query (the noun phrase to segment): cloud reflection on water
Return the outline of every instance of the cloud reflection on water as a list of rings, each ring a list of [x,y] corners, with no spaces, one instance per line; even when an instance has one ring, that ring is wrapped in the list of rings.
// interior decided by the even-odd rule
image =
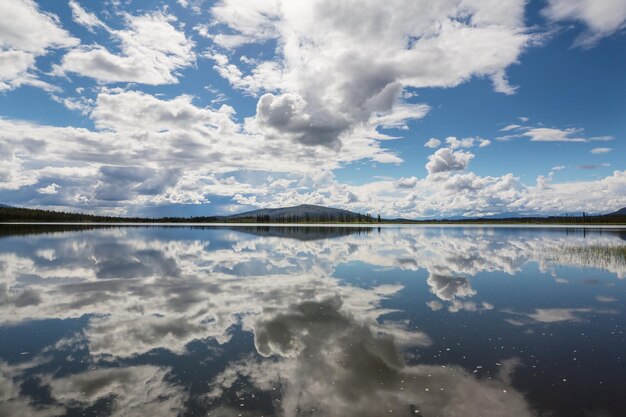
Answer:
[[[331,240],[308,234],[306,239],[292,239],[262,230],[240,234],[236,229],[182,234],[152,233],[143,229],[119,228],[80,233],[22,237],[0,240],[0,322],[15,327],[30,321],[88,317],[88,323],[76,338],[86,345],[92,362],[117,366],[90,369],[68,375],[43,373],[40,378],[52,398],[49,410],[19,394],[19,371],[4,363],[2,371],[0,414],[28,408],[26,415],[51,415],[69,407],[93,407],[108,399],[110,415],[144,415],[148,406],[152,415],[171,415],[182,409],[188,400],[184,388],[167,378],[169,369],[151,365],[122,365],[124,361],[161,349],[186,356],[190,342],[210,339],[223,346],[231,341],[236,327],[253,334],[255,351],[228,364],[214,379],[206,401],[217,401],[226,391],[235,389],[237,380],[255,392],[280,388],[280,402],[272,405],[280,415],[380,415],[388,413],[414,415],[416,410],[426,415],[526,416],[532,413],[523,396],[510,385],[510,378],[479,379],[453,363],[444,367],[421,364],[404,354],[407,349],[432,345],[430,336],[404,321],[391,319],[396,311],[385,302],[401,293],[405,286],[392,278],[369,286],[340,280],[335,272],[348,262],[401,271],[425,271],[432,298],[427,305],[433,310],[478,312],[494,310],[493,304],[478,297],[471,280],[484,271],[514,275],[533,262],[545,273],[564,265],[579,265],[570,254],[582,246],[618,247],[624,243],[613,234],[570,235],[562,233],[520,232],[505,236],[493,229],[384,228],[381,233],[349,234],[344,231]],[[525,312],[509,312],[509,321],[519,324],[579,321],[592,312],[609,312],[585,307],[571,308],[539,308]],[[586,257],[584,265],[604,269],[620,278],[626,276],[626,265],[611,257]],[[218,415],[242,412],[224,402],[217,408]]]

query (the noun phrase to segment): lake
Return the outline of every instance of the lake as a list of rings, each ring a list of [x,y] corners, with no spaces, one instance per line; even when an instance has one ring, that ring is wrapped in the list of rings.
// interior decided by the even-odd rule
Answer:
[[[394,226],[390,227],[174,227],[16,226],[0,225],[0,416],[386,416],[568,416],[626,416],[626,229],[600,228]]]

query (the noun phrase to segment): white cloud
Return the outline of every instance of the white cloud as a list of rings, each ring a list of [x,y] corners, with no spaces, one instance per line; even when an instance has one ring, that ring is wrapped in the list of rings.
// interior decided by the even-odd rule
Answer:
[[[193,97],[184,95],[168,100],[164,100],[142,92],[137,91],[105,92],[98,95],[95,108],[92,113],[92,117],[97,128],[110,130],[122,133],[129,133],[139,131],[160,132],[177,130],[191,131],[195,129],[231,134],[238,129],[236,125],[231,119],[235,111],[230,106],[224,105],[218,110],[196,107],[192,102]]]
[[[260,98],[257,105],[257,115],[256,120],[266,137],[270,138],[284,134],[293,137],[295,141],[304,144],[334,146],[338,144],[337,139],[349,126],[348,121],[335,116],[332,112],[321,109],[319,113],[314,116],[307,112],[305,100],[300,96],[292,94],[283,94],[278,96],[268,93]]]
[[[517,124],[510,124],[506,126],[503,128],[499,130],[501,131],[509,131],[516,130],[522,128],[522,126]]]
[[[202,12],[203,10],[203,6],[206,0],[177,0],[177,2],[181,7],[188,8],[194,13],[198,14]]]
[[[512,130],[517,132],[495,138],[500,141],[507,141],[518,138],[530,138],[531,141],[538,142],[577,142],[582,143],[596,141],[610,141],[615,138],[612,136],[597,136],[589,137],[585,136],[583,128],[556,128],[542,127],[522,126],[513,124],[499,130],[507,132]]]
[[[475,76],[492,78],[497,90],[508,93],[514,91],[506,82],[504,71],[516,61],[532,39],[523,23],[524,1],[447,1],[435,8],[427,1],[394,0],[393,4],[371,2],[366,4],[346,3],[339,5],[320,0],[306,3],[266,0],[247,3],[236,0],[222,0],[211,9],[215,23],[227,26],[230,30],[210,36],[218,48],[235,49],[245,44],[278,41],[276,57],[240,63],[230,60],[227,54],[210,51],[207,55],[215,60],[215,69],[235,87],[254,95],[264,94],[257,105],[257,127],[265,134],[282,135],[300,143],[326,146],[339,149],[358,126],[370,123],[379,115],[396,112],[395,108],[403,103],[402,93],[405,88],[438,87],[453,87]],[[357,51],[351,45],[360,45]]]
[[[73,20],[80,25],[81,25],[92,31],[96,28],[100,27],[109,30],[109,28],[94,14],[85,10],[76,0],[70,0],[69,3],[72,13]]]
[[[55,101],[63,105],[70,110],[80,112],[84,116],[89,116],[96,102],[93,99],[82,96],[76,97],[62,97],[54,92],[50,94],[50,98]],[[83,90],[79,87],[77,93],[82,95]]]
[[[98,44],[88,46],[84,45],[71,50],[63,58],[61,64],[55,66],[54,73],[58,75],[73,73],[94,78],[104,82],[134,82],[152,85],[178,83],[178,71],[192,65],[196,59],[193,41],[187,38],[182,30],[176,27],[176,17],[158,11],[149,14],[134,16],[129,14],[125,15],[126,29],[118,30],[107,29],[114,40],[120,43],[121,54],[115,54]],[[77,5],[74,9],[75,18],[88,27],[101,26],[106,28],[95,15],[89,14]]]
[[[458,151],[454,151],[449,148],[441,148],[428,157],[428,163],[426,164],[426,168],[429,174],[433,174],[452,171],[457,171],[465,169],[474,156],[471,152]]]
[[[468,138],[459,139],[455,137],[449,137],[445,139],[447,144],[451,149],[466,148],[470,148],[478,145],[478,147],[483,148],[490,145],[491,141],[487,139],[483,139],[479,137],[473,138],[472,137]]]
[[[592,46],[603,37],[611,35],[619,31],[625,27],[626,21],[626,1],[622,0],[549,0],[547,7],[543,10],[543,14],[549,19],[555,21],[564,21],[573,20],[583,22],[587,27],[586,31],[577,37],[574,45],[586,47]]]
[[[509,83],[504,70],[501,70],[491,75],[491,77],[494,88],[495,91],[501,93],[508,95],[513,95],[519,87],[515,86],[511,86]]]
[[[249,132],[234,120],[234,109],[225,104],[217,109],[196,106],[191,96],[183,95],[167,100],[137,91],[111,90],[104,88],[90,106],[89,113],[97,130],[68,127],[57,127],[0,119],[0,146],[7,156],[0,163],[0,188],[13,189],[35,185],[34,189],[25,192],[30,195],[30,204],[36,204],[42,193],[35,191],[56,183],[58,187],[54,199],[47,198],[46,204],[62,207],[73,206],[83,210],[94,208],[114,210],[125,205],[138,205],[176,203],[206,203],[209,192],[233,197],[242,193],[268,194],[269,184],[223,186],[219,177],[229,172],[263,171],[264,178],[272,172],[295,175],[299,182],[306,175],[324,176],[342,163],[368,158],[382,163],[400,161],[395,155],[380,148],[377,142],[358,135],[346,138],[346,147],[339,155],[335,149],[295,144],[284,138],[269,138]],[[298,194],[296,186],[292,191],[294,196]],[[306,186],[315,189],[315,182]]]
[[[457,138],[453,136],[446,138],[446,142],[451,149],[466,148],[470,148],[474,146],[475,140],[474,138],[465,138],[460,140]]]
[[[57,194],[59,190],[59,185],[55,183],[53,183],[48,186],[41,188],[40,188],[36,191],[41,194],[48,194],[50,195]]]
[[[213,19],[195,26],[198,35],[212,38],[213,46],[203,52],[232,86],[256,97],[256,113],[239,122],[232,106],[199,106],[200,99],[186,94],[163,95],[104,87],[70,86],[85,97],[74,98],[55,93],[52,98],[92,119],[95,129],[56,126],[0,119],[0,148],[5,157],[0,163],[0,190],[19,190],[24,203],[119,213],[162,204],[207,203],[215,195],[230,197],[236,202],[266,206],[312,202],[403,216],[470,215],[519,210],[542,210],[539,201],[548,190],[526,185],[512,174],[484,177],[465,171],[474,154],[460,149],[490,145],[486,138],[446,138],[447,147],[428,157],[428,174],[439,174],[422,179],[410,176],[354,186],[338,182],[331,171],[353,162],[402,163],[401,154],[383,147],[385,141],[399,139],[384,129],[406,129],[411,120],[423,118],[431,108],[427,104],[411,103],[421,87],[452,87],[475,77],[489,78],[505,92],[505,72],[534,39],[524,24],[524,2],[520,0],[494,1],[446,0],[435,7],[428,1],[393,0],[393,4],[310,2],[304,5],[280,0],[249,2],[225,0],[212,8]],[[0,78],[9,79],[16,73],[25,74],[31,84],[54,88],[33,77],[35,58],[54,48],[76,47],[61,58],[55,74],[90,76],[100,82],[175,83],[195,61],[194,43],[185,34],[183,25],[166,9],[137,16],[115,10],[122,23],[111,27],[73,0],[69,4],[75,22],[110,37],[113,44],[76,45],[78,41],[65,32],[55,16],[40,12],[33,3],[23,0],[6,7],[38,22],[30,37],[11,32],[14,22],[3,24]],[[586,141],[611,139],[586,137],[580,129],[564,129],[511,125],[503,129],[537,141]],[[232,49],[251,43],[264,43],[277,53],[254,54],[245,49],[245,58]],[[590,205],[582,195],[568,201],[569,206]],[[424,145],[435,150],[442,142],[433,137]],[[623,201],[623,196],[616,195],[613,204]],[[550,191],[560,189],[550,182]]]
[[[36,72],[35,61],[37,57],[45,55],[52,49],[66,48],[77,45],[79,41],[60,26],[58,19],[55,15],[40,11],[36,3],[30,0],[0,0],[0,49],[0,91],[10,90],[23,85],[31,85],[53,91],[55,87],[38,79]]]
[[[430,138],[424,145],[425,147],[432,148],[436,148],[440,146],[441,145],[441,141],[439,139],[435,138]]]
[[[552,128],[545,128],[542,127],[538,128],[532,128],[523,133],[522,135],[530,138],[531,141],[544,142],[587,142],[589,140],[579,135],[582,131],[581,129],[573,128],[560,129]]]
[[[20,204],[92,211],[114,214],[131,214],[150,206],[183,203],[199,204],[212,200],[215,195],[229,197],[242,204],[265,207],[285,206],[306,203],[320,204],[395,217],[479,216],[507,212],[537,213],[590,212],[626,207],[626,175],[620,171],[596,180],[558,184],[552,181],[545,187],[524,184],[515,175],[481,176],[464,170],[473,156],[471,152],[441,148],[431,155],[427,163],[428,177],[380,180],[356,186],[338,182],[331,171],[345,163],[366,158],[383,160],[388,155],[368,140],[351,139],[353,145],[338,153],[332,148],[300,145],[283,138],[272,139],[250,133],[234,121],[232,108],[224,105],[218,109],[196,106],[189,95],[166,100],[136,91],[105,91],[99,94],[91,116],[98,129],[64,128],[0,119],[0,149],[6,157],[0,163],[0,192],[20,189]],[[36,191],[55,183],[57,194],[42,194]]]
[[[612,151],[612,148],[609,148],[603,147],[601,148],[593,148],[591,151],[592,154],[604,154],[608,153]]]

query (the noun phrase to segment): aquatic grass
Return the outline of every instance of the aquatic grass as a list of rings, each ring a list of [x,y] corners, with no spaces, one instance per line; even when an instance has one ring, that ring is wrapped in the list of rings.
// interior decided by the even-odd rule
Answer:
[[[580,246],[555,248],[549,253],[550,260],[558,264],[565,264],[589,267],[596,267],[618,273],[621,278],[626,271],[626,245],[609,246]]]

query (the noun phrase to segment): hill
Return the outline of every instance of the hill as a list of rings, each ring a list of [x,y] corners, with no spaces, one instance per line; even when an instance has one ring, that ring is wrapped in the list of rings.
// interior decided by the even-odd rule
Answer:
[[[614,212],[606,214],[605,216],[626,216],[626,207],[624,207]]]
[[[357,213],[346,210],[307,204],[303,204],[297,206],[267,209],[259,209],[224,217],[229,220],[242,220],[246,219],[255,220],[261,222],[292,222],[307,221],[350,222],[370,222],[374,220],[370,215]]]

